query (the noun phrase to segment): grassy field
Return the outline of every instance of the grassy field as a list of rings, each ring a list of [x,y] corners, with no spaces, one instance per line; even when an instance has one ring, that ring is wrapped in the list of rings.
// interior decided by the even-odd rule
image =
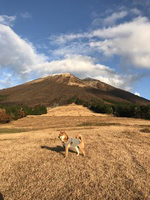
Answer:
[[[25,118],[17,120],[5,125],[0,125],[0,140],[0,192],[2,197],[6,200],[32,200],[37,199],[41,200],[82,199],[92,200],[99,199],[106,200],[104,199],[124,200],[129,199],[133,200],[150,199],[150,121],[136,119],[120,118],[116,118],[112,116],[94,114],[81,106],[70,105],[58,108],[50,109],[47,115],[37,116],[29,116]],[[85,142],[86,158],[82,154],[77,157],[73,149],[69,151],[68,159],[64,159],[64,150],[61,146],[61,142],[58,139],[59,130],[65,130],[70,137],[75,137],[78,133],[82,134]]]
[[[20,133],[29,131],[31,129],[24,129],[10,128],[0,128],[0,134],[7,134],[11,133],[9,134],[16,133]]]

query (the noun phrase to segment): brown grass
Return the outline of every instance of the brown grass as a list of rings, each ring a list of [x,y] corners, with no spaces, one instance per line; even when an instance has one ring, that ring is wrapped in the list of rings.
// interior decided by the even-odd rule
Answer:
[[[9,200],[23,200],[38,199],[42,200],[73,199],[118,199],[122,200],[131,199],[150,199],[150,134],[141,131],[141,129],[150,125],[150,121],[122,118],[115,118],[111,116],[85,116],[55,116],[43,115],[41,116],[30,116],[10,123],[6,125],[1,125],[0,128],[22,128],[33,129],[32,131],[26,132],[0,135],[0,187],[0,191],[4,199]],[[85,142],[86,158],[81,155],[77,157],[75,152],[71,150],[67,159],[64,159],[64,151],[58,138],[59,130],[66,130],[70,137],[75,137],[78,133],[82,134]],[[117,123],[107,126],[84,126],[83,123]],[[69,110],[74,107],[68,107]],[[81,106],[78,111],[81,112]],[[77,126],[82,123],[83,126]]]

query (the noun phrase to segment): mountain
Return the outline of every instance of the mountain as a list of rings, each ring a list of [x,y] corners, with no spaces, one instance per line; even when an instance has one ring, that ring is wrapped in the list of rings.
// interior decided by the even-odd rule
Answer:
[[[24,104],[29,106],[33,106],[41,104],[43,105],[50,106],[57,104],[61,105],[65,104],[75,98],[77,98],[85,102],[95,101],[98,102],[103,101],[109,103],[115,101],[120,102],[135,103],[141,105],[145,105],[150,104],[150,101],[141,97],[135,95],[131,93],[114,87],[98,80],[89,78],[83,79],[83,80],[76,77],[69,73],[63,74],[58,74],[45,77],[34,80],[21,85],[16,86],[11,88],[0,90],[0,104]]]

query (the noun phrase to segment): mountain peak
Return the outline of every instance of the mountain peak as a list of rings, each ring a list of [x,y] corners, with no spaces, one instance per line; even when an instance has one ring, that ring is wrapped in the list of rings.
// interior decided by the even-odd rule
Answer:
[[[52,74],[48,76],[45,76],[41,78],[36,79],[32,81],[30,81],[24,84],[27,85],[34,84],[35,83],[42,82],[42,81],[50,79],[54,77],[56,78],[59,77],[63,77],[64,78],[74,76],[72,74],[68,73],[60,73],[56,74]]]
[[[52,74],[49,76],[48,77],[60,76],[67,77],[74,76],[70,73],[66,72],[67,73],[62,73]]]
[[[96,79],[88,78],[82,80],[75,76],[69,73],[62,73],[60,74],[54,74],[31,81],[27,83],[10,88],[4,90],[0,90],[0,95],[5,97],[4,99],[0,99],[0,104],[11,104],[9,103],[23,104],[33,106],[41,104],[48,105],[52,105],[56,103],[60,105],[66,104],[70,99],[77,98],[84,102],[96,101],[97,102],[106,101],[125,102],[130,103],[145,104],[149,104],[150,101],[137,96],[124,90],[118,89]]]
[[[54,76],[58,77],[57,82],[59,82],[59,83],[64,81],[65,80],[66,80],[66,84],[70,86],[86,87],[88,86],[80,79],[73,75],[69,73],[65,73],[61,74],[56,74],[51,76]]]

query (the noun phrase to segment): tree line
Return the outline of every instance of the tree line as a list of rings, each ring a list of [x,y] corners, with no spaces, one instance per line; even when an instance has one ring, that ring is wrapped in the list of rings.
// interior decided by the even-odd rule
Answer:
[[[104,104],[100,104],[98,105],[91,105],[89,108],[93,111],[97,113],[105,113],[112,114],[117,117],[124,117],[135,118],[150,119],[150,105],[143,105],[129,104],[120,104],[110,105]]]
[[[34,107],[30,107],[25,105],[0,105],[0,123],[7,123],[11,121],[12,120],[16,120],[20,118],[26,117],[28,115],[38,115],[45,114],[47,113],[47,109],[46,106],[42,105],[38,105]]]
[[[77,105],[82,105],[88,108],[94,112],[99,113],[113,114],[114,116],[119,117],[140,118],[143,119],[150,119],[150,105],[140,105],[129,103],[120,102],[109,100],[99,101],[95,99],[90,100],[90,102],[85,101],[81,99],[76,96],[73,96],[67,100],[67,104],[74,103],[79,104]]]

